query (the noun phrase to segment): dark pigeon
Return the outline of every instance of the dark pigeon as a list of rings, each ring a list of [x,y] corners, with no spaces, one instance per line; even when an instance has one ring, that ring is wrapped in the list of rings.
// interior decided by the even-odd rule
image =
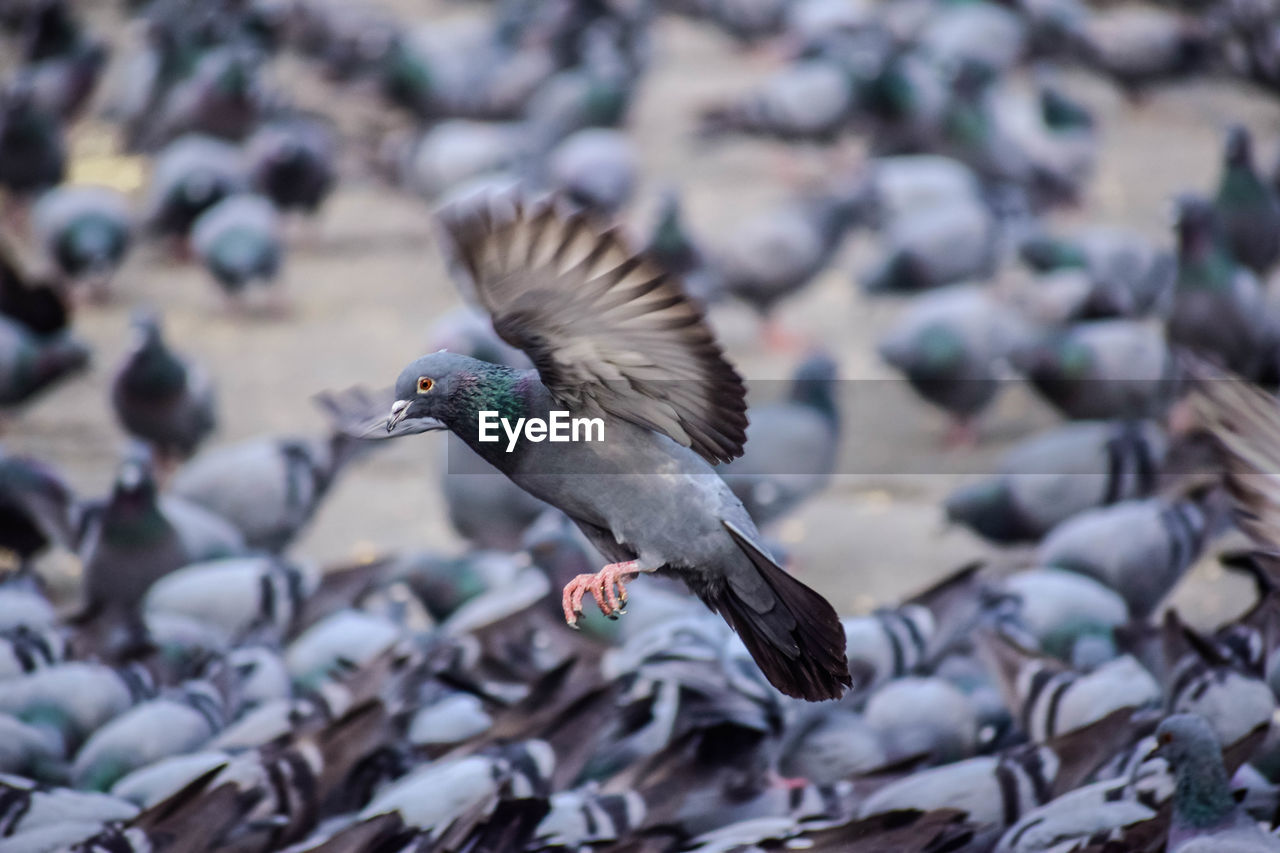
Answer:
[[[271,199],[277,208],[285,212],[296,210],[309,215],[316,213],[333,188],[336,180],[337,143],[334,129],[322,119],[304,116],[271,121],[259,128],[246,142],[244,148],[247,169],[255,190]]]
[[[396,382],[396,402],[385,425],[389,433],[449,429],[520,486],[565,512],[612,564],[595,575],[581,575],[564,588],[565,618],[573,624],[583,595],[590,591],[606,613],[617,613],[626,597],[622,582],[640,572],[655,571],[679,578],[733,626],[768,679],[784,693],[811,700],[837,698],[851,682],[844,657],[844,635],[835,612],[823,598],[784,572],[764,550],[750,516],[708,464],[740,456],[746,436],[745,389],[690,300],[653,263],[628,251],[614,232],[596,230],[586,218],[499,194],[445,211],[441,216],[456,268],[464,274],[503,338],[524,350],[539,370],[520,371],[445,352],[424,356],[407,366]],[[559,408],[602,418],[604,442],[521,443],[509,454],[500,443],[479,442],[477,412],[492,408],[507,417],[541,416]]]
[[[214,389],[211,380],[203,370],[182,358],[168,347],[163,339],[159,318],[148,312],[135,318],[137,341],[116,375],[112,388],[112,401],[118,420],[129,434],[155,448],[161,462],[170,463],[190,456],[216,426]]]
[[[1265,276],[1280,257],[1280,198],[1258,173],[1254,164],[1252,140],[1246,128],[1236,125],[1228,131],[1223,168],[1214,203],[1228,245],[1235,258],[1260,276]]]

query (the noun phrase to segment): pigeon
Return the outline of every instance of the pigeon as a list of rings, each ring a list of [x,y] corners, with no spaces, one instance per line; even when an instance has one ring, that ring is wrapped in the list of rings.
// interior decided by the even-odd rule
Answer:
[[[26,63],[18,73],[29,81],[35,100],[43,111],[64,121],[76,118],[92,95],[106,65],[109,50],[105,42],[92,37],[73,15],[65,2],[45,2],[32,9],[23,38]]]
[[[137,137],[144,148],[153,148],[185,134],[197,133],[237,142],[243,140],[270,109],[270,99],[262,80],[262,57],[256,49],[242,44],[218,45],[200,55],[190,73],[171,88],[154,111],[146,116],[145,128]]]
[[[1176,778],[1168,836],[1168,850],[1172,853],[1206,853],[1217,850],[1228,850],[1249,853],[1280,850],[1280,840],[1263,832],[1254,820],[1247,815],[1232,795],[1218,740],[1203,719],[1191,714],[1175,714],[1161,721],[1156,733],[1157,747],[1154,754],[1168,762]]]
[[[243,539],[229,523],[207,511],[175,498],[160,498],[147,456],[133,451],[121,464],[111,492],[104,502],[87,509],[81,531],[79,550],[84,567],[84,606],[78,620],[91,627],[101,624],[109,630],[118,621],[129,633],[122,651],[128,651],[146,635],[141,612],[144,594],[156,580],[185,565],[202,560],[240,555],[246,550]],[[108,646],[114,645],[110,634],[106,635]]]
[[[1267,333],[1263,297],[1258,279],[1251,271],[1237,263],[1227,246],[1216,211],[1208,201],[1194,196],[1185,196],[1179,199],[1177,211],[1178,269],[1171,312],[1167,324],[1169,341],[1220,363],[1224,366],[1247,377],[1256,374]]]
[[[456,188],[466,186],[470,180],[513,174],[532,157],[528,141],[522,133],[523,125],[516,123],[497,123],[452,119],[434,124],[423,132],[405,137],[389,137],[379,152],[378,164],[381,171],[395,184],[429,199],[443,196]]]
[[[67,155],[65,138],[59,117],[46,111],[37,101],[30,79],[19,78],[10,82],[0,94],[0,186],[20,198],[33,196],[61,182],[65,176]]]
[[[873,293],[913,293],[967,280],[980,280],[990,274],[996,259],[997,224],[989,209],[979,200],[964,198],[932,206],[892,218],[885,230],[885,251],[882,258],[862,280],[866,290]]]
[[[320,117],[299,116],[271,121],[260,126],[244,143],[244,155],[250,182],[255,191],[270,199],[277,209],[286,213],[294,210],[314,216],[332,191],[336,178],[337,143],[334,129]]]
[[[1152,4],[1136,3],[1089,11],[1078,33],[1074,34],[1074,50],[1085,65],[1110,79],[1131,98],[1137,98],[1154,83],[1184,76],[1202,67],[1211,55],[1211,46],[1207,34],[1193,21],[1183,16],[1179,11]]]
[[[1002,580],[1000,590],[1017,600],[1017,624],[1034,638],[1043,652],[1078,666],[1083,644],[1099,640],[1108,660],[1115,655],[1112,635],[1115,629],[1129,622],[1129,609],[1124,599],[1116,592],[1097,580],[1075,572],[1050,568],[1034,568],[1017,572]]]
[[[1026,324],[1018,314],[980,286],[956,285],[934,291],[916,298],[877,345],[879,356],[908,379],[913,389],[927,401],[944,409],[955,420],[947,436],[947,444],[963,444],[975,441],[971,420],[992,402],[1001,387],[1002,364],[1027,335]]]
[[[837,57],[812,56],[776,71],[757,88],[727,102],[703,108],[699,118],[699,134],[708,138],[734,134],[772,138],[787,142],[831,142],[847,128],[855,108],[857,94],[853,74]]]
[[[1087,322],[1045,332],[1036,340],[1018,349],[1011,357],[1012,365],[1026,377],[1037,392],[1065,417],[1085,420],[1159,417],[1171,403],[1176,387],[1177,368],[1163,329],[1154,322],[1116,319]]]
[[[1255,169],[1252,140],[1247,129],[1239,124],[1228,130],[1223,167],[1214,202],[1214,207],[1228,246],[1235,259],[1263,278],[1280,257],[1280,200]]]
[[[1019,244],[1019,256],[1034,270],[1043,273],[1067,269],[1078,269],[1087,272],[1091,288],[1076,320],[1103,319],[1113,317],[1140,317],[1165,308],[1172,292],[1177,266],[1172,254],[1156,247],[1141,235],[1127,230],[1105,226],[1092,226],[1062,237],[1036,232]]]
[[[250,547],[276,553],[285,550],[309,523],[330,490],[337,476],[359,451],[361,443],[337,429],[327,438],[286,437],[253,439],[205,451],[178,470],[169,485],[170,493],[203,507],[231,522],[239,529]]]
[[[0,241],[0,314],[16,323],[32,334],[46,340],[55,339],[70,328],[73,308],[65,283],[58,278],[48,279],[30,275],[8,245]]]
[[[247,188],[248,178],[238,149],[224,141],[201,135],[187,135],[170,142],[156,156],[147,192],[144,220],[152,230],[163,235],[185,236],[200,215],[224,198]]]
[[[129,434],[154,448],[158,464],[165,468],[191,455],[211,433],[216,425],[214,388],[208,375],[198,366],[184,359],[168,347],[163,337],[159,317],[152,312],[140,312],[134,319],[135,343],[118,370],[112,385],[112,402],[118,421]]]
[[[613,218],[631,199],[637,179],[637,158],[631,143],[622,131],[604,128],[588,128],[569,135],[549,153],[547,168],[549,185],[553,192],[561,194],[572,203],[605,219]]]
[[[796,369],[786,401],[751,409],[745,450],[742,456],[717,468],[757,525],[765,526],[786,515],[807,498],[824,488],[834,471],[839,435],[839,414],[836,397],[836,363],[827,353],[818,353],[807,359]]]
[[[766,552],[746,510],[708,464],[740,456],[746,436],[745,390],[695,308],[658,266],[626,249],[615,232],[600,232],[582,215],[563,213],[551,204],[497,195],[444,210],[441,218],[457,270],[464,273],[503,339],[525,350],[539,370],[519,371],[445,352],[424,356],[407,366],[396,381],[396,401],[386,422],[387,433],[449,429],[517,484],[565,512],[612,563],[595,575],[580,575],[564,588],[565,619],[572,624],[588,591],[607,614],[622,609],[626,578],[655,570],[681,579],[736,630],[769,681],[784,693],[811,700],[838,697],[851,680],[844,659],[845,636],[833,609],[816,593],[785,573]],[[525,443],[509,454],[496,443],[479,441],[478,412],[492,404],[506,416],[548,416],[556,405],[600,414],[606,442]],[[601,373],[631,380],[625,389],[599,377]],[[568,354],[585,347],[595,354],[583,362]],[[496,256],[496,246],[526,247]],[[658,359],[638,354],[641,348],[664,354]]]
[[[757,214],[734,229],[724,243],[711,250],[712,261],[725,292],[745,302],[767,322],[779,302],[809,284],[829,263],[847,231],[865,215],[867,191],[861,183],[829,192],[802,196],[774,209]],[[771,322],[765,325],[766,339],[780,345],[785,338]]]
[[[998,543],[1037,542],[1053,528],[1082,511],[1130,499],[1145,498],[1154,493],[1165,456],[1166,442],[1162,431],[1151,421],[1075,422],[1028,439],[1009,451],[999,465],[999,474],[953,490],[944,503],[948,521],[963,524],[985,538]]]
[[[261,195],[230,195],[205,210],[193,223],[191,241],[196,255],[230,297],[239,297],[252,284],[260,282],[268,284],[274,280],[282,262],[283,248],[279,215],[271,201]]]
[[[976,750],[978,735],[978,720],[975,710],[964,693],[943,678],[907,676],[889,682],[874,692],[867,701],[864,712],[864,720],[877,733],[881,746],[890,761],[923,756],[933,763],[944,764],[970,757]]]
[[[1211,528],[1210,512],[1195,500],[1187,499],[1172,501],[1162,497],[1122,502],[1082,512],[1062,523],[1046,536],[1037,549],[1038,565],[1075,571],[1097,579],[1122,595],[1135,616],[1144,617],[1151,613],[1199,555]]]
[[[79,518],[79,505],[74,493],[57,470],[35,459],[0,453],[0,549],[11,551],[16,556],[19,570],[29,567],[31,560],[52,546],[70,549],[74,547]]]
[[[23,404],[87,367],[91,358],[88,347],[69,332],[61,332],[49,335],[35,335],[26,326],[0,315],[0,408],[14,407]]]
[[[133,238],[133,227],[127,199],[116,190],[95,186],[61,186],[51,190],[39,198],[33,211],[35,233],[46,254],[62,275],[73,281],[86,281],[95,296],[104,293],[108,282],[124,260]]]

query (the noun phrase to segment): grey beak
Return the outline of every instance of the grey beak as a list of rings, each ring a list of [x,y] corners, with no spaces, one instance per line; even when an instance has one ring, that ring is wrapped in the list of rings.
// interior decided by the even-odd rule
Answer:
[[[403,420],[407,413],[409,408],[410,402],[406,400],[397,400],[391,407],[389,416],[387,420],[386,429],[388,433],[392,432],[399,423]]]

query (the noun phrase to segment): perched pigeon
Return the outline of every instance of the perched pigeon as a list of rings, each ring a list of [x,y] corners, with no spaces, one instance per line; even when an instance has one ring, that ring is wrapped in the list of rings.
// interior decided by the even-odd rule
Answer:
[[[131,242],[133,228],[127,199],[117,191],[105,187],[85,186],[61,186],[50,191],[39,199],[33,211],[36,234],[46,254],[57,266],[63,275],[74,281],[88,281],[96,290],[101,290],[122,262]]]
[[[198,135],[188,135],[177,139],[165,146],[156,157],[148,188],[144,219],[150,228],[161,234],[185,236],[200,215],[225,197],[246,189],[248,180],[239,151],[233,146],[220,140]]]
[[[167,466],[191,455],[213,430],[216,424],[214,388],[210,379],[200,367],[184,359],[168,347],[162,336],[159,317],[148,312],[139,314],[135,319],[136,342],[117,372],[112,387],[112,403],[119,422],[129,434],[155,448],[158,463]]]
[[[757,524],[763,526],[785,515],[808,497],[824,488],[834,471],[839,435],[836,364],[826,353],[819,353],[807,359],[796,369],[787,400],[751,410],[746,449],[741,457],[718,468],[721,474]]]
[[[1063,521],[1085,510],[1125,500],[1147,497],[1154,493],[1165,454],[1165,438],[1153,422],[1074,422],[1026,440],[1006,454],[996,475],[962,487],[949,494],[944,506],[949,520],[965,525],[984,537],[997,542],[1035,542]]]
[[[196,255],[227,294],[238,297],[249,285],[259,282],[269,284],[275,279],[282,261],[283,250],[279,214],[267,198],[255,195],[232,195],[220,201],[202,213],[193,225],[191,240]]]
[[[104,502],[87,510],[80,547],[85,579],[83,620],[116,621],[129,631],[128,643],[137,643],[144,634],[140,609],[145,593],[156,580],[191,562],[241,554],[245,548],[242,537],[229,523],[207,511],[175,498],[160,498],[147,459],[134,455],[122,462],[112,492]]]
[[[640,571],[660,571],[682,579],[734,627],[769,680],[785,693],[812,700],[837,697],[851,681],[844,659],[844,635],[831,605],[778,567],[761,546],[751,518],[706,461],[723,461],[741,454],[746,426],[744,388],[691,303],[651,262],[628,252],[612,232],[599,233],[582,216],[562,214],[551,206],[496,195],[441,214],[457,268],[465,273],[503,338],[525,350],[542,371],[517,371],[449,353],[428,354],[409,365],[400,375],[387,431],[450,429],[499,470],[573,519],[602,554],[616,561],[596,575],[580,575],[564,589],[565,616],[572,624],[584,593],[591,592],[606,613],[620,610],[623,581]],[[604,428],[604,442],[520,443],[508,454],[499,443],[479,442],[478,412],[491,405],[505,417],[547,416],[557,406],[600,415]],[[602,364],[618,377],[631,377],[626,389],[598,379]],[[589,362],[575,361],[569,352],[587,347],[596,354]],[[492,251],[498,245],[525,247],[500,257]],[[667,354],[657,361],[638,353],[656,349]]]
[[[1101,320],[1048,331],[1013,354],[1012,363],[1044,398],[1065,416],[1074,419],[1146,418],[1162,415],[1171,403],[1175,392],[1176,365],[1162,328],[1152,322],[1124,320]]]
[[[1260,276],[1265,276],[1280,257],[1280,198],[1256,171],[1252,149],[1252,140],[1246,128],[1238,125],[1231,128],[1227,137],[1223,169],[1214,201],[1214,206],[1229,248],[1234,258]]]
[[[251,183],[255,190],[269,198],[282,213],[297,210],[308,215],[315,214],[332,190],[335,182],[337,147],[334,129],[321,118],[297,117],[273,121],[262,125],[244,144],[244,156]]]
[[[19,79],[10,83],[0,95],[0,186],[19,197],[29,197],[61,182],[65,176],[67,151],[59,116],[45,110],[37,101],[30,80]]]
[[[948,443],[971,443],[974,439],[970,421],[992,401],[1000,389],[1003,364],[1027,334],[1026,322],[1014,311],[984,289],[973,285],[955,285],[918,297],[877,345],[881,358],[904,375],[921,397],[945,410],[955,421],[948,436]]]
[[[1143,617],[1151,613],[1199,555],[1209,532],[1210,522],[1208,511],[1194,500],[1171,501],[1155,498],[1123,502],[1082,512],[1059,525],[1041,543],[1036,554],[1039,565],[1067,569],[1091,576],[1120,593],[1136,616]]]
[[[825,193],[803,196],[777,208],[756,215],[733,230],[726,241],[712,249],[713,263],[725,292],[747,303],[767,320],[779,302],[809,284],[829,263],[846,233],[866,213],[868,192],[863,185],[857,184]],[[771,323],[764,330],[776,340],[781,337]]]
[[[1224,237],[1216,212],[1208,201],[1194,196],[1186,196],[1179,200],[1177,213],[1178,267],[1172,308],[1167,325],[1169,342],[1192,350],[1246,376],[1257,374],[1267,332],[1263,297],[1259,281],[1253,273],[1234,259]]]
[[[205,451],[178,470],[169,486],[171,493],[204,507],[234,524],[243,534],[249,547],[275,552],[284,550],[310,521],[338,475],[357,452],[359,442],[339,431],[326,438],[283,437],[254,439]]]

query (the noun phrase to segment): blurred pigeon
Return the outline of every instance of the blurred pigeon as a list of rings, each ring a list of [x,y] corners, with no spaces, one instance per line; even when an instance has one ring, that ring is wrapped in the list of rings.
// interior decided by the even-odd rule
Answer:
[[[154,111],[146,117],[146,130],[139,135],[143,147],[152,148],[186,134],[197,133],[234,141],[243,140],[269,109],[269,99],[262,81],[262,58],[257,50],[242,44],[218,45],[200,55],[190,73],[170,89]]]
[[[27,567],[32,559],[51,546],[73,549],[79,517],[79,507],[74,493],[55,469],[34,459],[0,453],[0,549],[12,551],[16,555],[19,569]]]
[[[1129,622],[1129,609],[1124,599],[1116,592],[1099,581],[1080,573],[1052,568],[1034,568],[1014,573],[1001,582],[1001,591],[1017,599],[1017,624],[1037,640],[1040,650],[1077,666],[1082,644],[1098,640],[1107,658],[1114,657],[1113,630]]]
[[[19,198],[31,196],[61,182],[65,176],[67,152],[64,136],[59,117],[46,111],[36,100],[30,81],[20,78],[9,83],[0,94],[0,186]]]
[[[338,430],[327,438],[280,437],[254,439],[205,451],[178,470],[170,484],[170,492],[225,518],[242,532],[249,547],[277,553],[286,549],[310,521],[346,464],[358,453],[360,442]]]
[[[1023,319],[980,286],[958,285],[917,297],[878,345],[879,356],[895,369],[903,373],[917,393],[955,418],[947,439],[949,444],[973,442],[974,437],[970,421],[997,396],[1003,362],[1028,332]]]
[[[1084,63],[1114,81],[1131,97],[1139,96],[1150,84],[1185,75],[1203,66],[1210,54],[1208,35],[1192,20],[1173,9],[1143,3],[1123,5],[1090,11],[1076,37],[1075,49]]]
[[[267,198],[255,195],[230,195],[203,212],[193,224],[191,240],[196,255],[229,296],[238,297],[250,285],[257,282],[270,283],[275,279],[281,264],[283,251],[279,214]]]
[[[0,316],[0,407],[10,407],[22,404],[68,377],[86,368],[90,358],[89,349],[69,332],[40,336],[33,334],[24,326],[4,316]]]
[[[604,611],[615,612],[622,607],[616,588],[637,572],[661,570],[682,578],[735,628],[770,681],[786,693],[813,700],[838,696],[849,683],[842,631],[830,604],[779,568],[756,541],[758,534],[740,503],[706,463],[741,455],[746,426],[744,389],[689,300],[646,259],[633,257],[612,233],[595,233],[584,219],[543,204],[527,204],[494,195],[475,206],[451,208],[442,215],[458,269],[464,271],[505,339],[525,349],[542,373],[516,371],[448,353],[425,356],[410,364],[399,377],[387,431],[449,428],[518,484],[566,512],[601,552],[616,562],[595,575],[582,575],[565,587],[564,610],[571,624],[583,594],[591,591]],[[476,412],[491,400],[507,415],[546,413],[557,404],[600,413],[606,432],[605,443],[523,444],[515,454],[478,440]],[[582,367],[572,360],[550,364],[566,350],[588,346],[621,376],[633,376],[641,340],[671,348],[670,365],[652,363],[626,392],[580,375]],[[635,302],[621,314],[592,314],[590,324],[610,334],[583,337],[588,308],[628,281],[649,281],[647,293],[660,294],[654,308],[634,316]],[[581,239],[590,250],[589,264],[562,268],[560,250],[545,261],[539,252],[515,253],[500,262],[489,247],[535,236],[565,250]],[[647,470],[668,470],[661,496],[648,494],[650,475],[626,476]],[[680,392],[671,382],[651,384],[664,376],[695,390]],[[571,482],[552,472],[572,470]],[[628,482],[625,490],[615,489],[620,475]]]
[[[636,154],[626,134],[616,130],[601,128],[588,128],[567,136],[548,156],[547,175],[551,189],[573,203],[606,219],[613,217],[627,204],[633,193],[637,178]]]
[[[960,760],[973,754],[977,744],[978,722],[976,713],[966,696],[952,684],[941,678],[908,676],[890,681],[871,695],[864,710],[865,721],[878,735],[880,744],[890,761],[925,756],[933,763],[942,764]]]
[[[948,520],[963,524],[989,540],[1005,543],[1037,541],[1060,523],[1085,510],[1121,501],[1150,496],[1155,490],[1167,447],[1163,434],[1153,422],[1072,422],[1022,442],[1005,455],[995,476],[955,489],[944,502]]]
[[[979,201],[968,198],[930,207],[893,218],[886,227],[884,256],[862,280],[867,290],[876,293],[907,293],[925,290],[967,279],[980,279],[989,274],[996,259],[997,224],[991,212]]]
[[[185,236],[200,215],[225,197],[244,190],[248,181],[239,151],[228,143],[207,136],[189,135],[177,139],[165,146],[156,157],[147,192],[145,219],[149,227],[160,234]]]
[[[240,554],[245,550],[243,540],[230,524],[200,508],[175,498],[160,498],[147,460],[134,455],[122,463],[111,493],[104,502],[87,510],[81,537],[80,554],[84,567],[84,607],[79,620],[93,626],[100,624],[109,630],[118,621],[131,635],[126,642],[137,643],[144,634],[140,606],[149,587],[161,577],[191,562]],[[109,647],[113,643],[108,633],[106,641]]]
[[[806,499],[826,486],[835,468],[840,418],[836,400],[837,366],[829,354],[819,353],[808,358],[797,368],[786,400],[751,409],[746,448],[742,456],[717,468],[758,526],[764,526],[784,516]]]
[[[244,154],[251,183],[256,191],[269,198],[281,212],[296,210],[309,215],[315,214],[332,190],[336,179],[337,144],[334,129],[322,118],[300,116],[272,121],[260,126],[244,144]]]
[[[1151,613],[1198,557],[1208,535],[1210,524],[1207,510],[1194,500],[1147,499],[1128,501],[1085,511],[1065,521],[1046,536],[1036,552],[1039,565],[1063,568],[1091,576],[1121,594],[1136,617],[1142,618]]]
[[[861,715],[841,707],[820,706],[807,712],[789,726],[786,737],[780,747],[779,772],[788,778],[806,780],[817,785],[832,785],[855,774],[868,771],[887,763],[886,749],[879,734]]]
[[[1105,226],[1093,226],[1064,237],[1035,233],[1019,245],[1019,254],[1024,262],[1041,273],[1067,269],[1080,269],[1088,273],[1091,289],[1079,315],[1073,318],[1079,320],[1142,316],[1162,307],[1171,295],[1177,268],[1173,256],[1136,233]]]
[[[68,3],[53,0],[33,5],[23,38],[26,64],[18,73],[27,80],[42,111],[66,121],[77,117],[93,93],[105,67],[109,51],[104,41],[92,37],[72,12]]]
[[[517,123],[495,123],[453,119],[434,124],[419,134],[412,134],[407,137],[389,137],[378,153],[378,165],[393,183],[428,198],[437,198],[475,178],[513,173],[531,157],[529,140],[523,134],[523,126]]]
[[[1184,196],[1177,202],[1178,268],[1172,311],[1168,319],[1169,342],[1188,348],[1249,377],[1257,372],[1266,330],[1263,298],[1258,280],[1247,268],[1237,264],[1226,244],[1216,212],[1208,201],[1194,196]]]
[[[1255,168],[1250,134],[1245,127],[1236,124],[1228,131],[1222,172],[1214,201],[1214,207],[1228,246],[1234,258],[1260,276],[1265,276],[1280,256],[1280,198],[1264,181]]]
[[[1177,779],[1169,829],[1168,848],[1171,853],[1206,853],[1217,850],[1228,850],[1249,853],[1280,850],[1280,840],[1263,832],[1243,810],[1232,795],[1218,740],[1203,719],[1191,714],[1178,714],[1162,720],[1156,735],[1158,746],[1155,754],[1168,762]]]
[[[769,320],[778,303],[807,285],[827,266],[848,230],[865,214],[867,191],[860,183],[824,193],[807,195],[752,217],[731,231],[723,243],[712,249],[713,264],[726,292],[749,304],[766,321],[765,336],[776,344],[782,343],[783,336]]]
[[[29,274],[9,246],[0,241],[0,314],[14,321],[35,335],[49,341],[70,328],[74,308],[63,282],[59,280],[45,280]]]
[[[777,139],[788,142],[830,142],[848,127],[857,99],[856,83],[852,72],[836,57],[814,56],[784,67],[766,78],[757,88],[723,103],[703,108],[699,118],[699,133],[705,137],[739,134]]]
[[[154,447],[159,465],[167,467],[191,455],[213,430],[216,424],[214,387],[207,374],[195,364],[184,359],[168,347],[162,336],[159,316],[144,311],[134,318],[136,342],[118,370],[112,386],[112,404],[119,422],[129,434]]]
[[[0,701],[0,711],[54,734],[67,754],[73,753],[92,733],[136,704],[154,695],[154,685],[141,670],[130,667],[116,669],[102,664],[82,661],[68,661],[7,680]]]
[[[60,186],[43,195],[36,204],[33,212],[36,235],[46,255],[69,280],[89,282],[92,292],[101,293],[123,260],[132,240],[132,224],[127,199],[119,192],[105,187],[89,186]]]
[[[1140,418],[1160,416],[1171,403],[1175,392],[1176,366],[1162,329],[1152,322],[1124,320],[1103,320],[1077,324],[1064,329],[1047,331],[1036,341],[1018,349],[1012,356],[1013,366],[1024,374],[1041,396],[1066,417],[1076,419]]]

